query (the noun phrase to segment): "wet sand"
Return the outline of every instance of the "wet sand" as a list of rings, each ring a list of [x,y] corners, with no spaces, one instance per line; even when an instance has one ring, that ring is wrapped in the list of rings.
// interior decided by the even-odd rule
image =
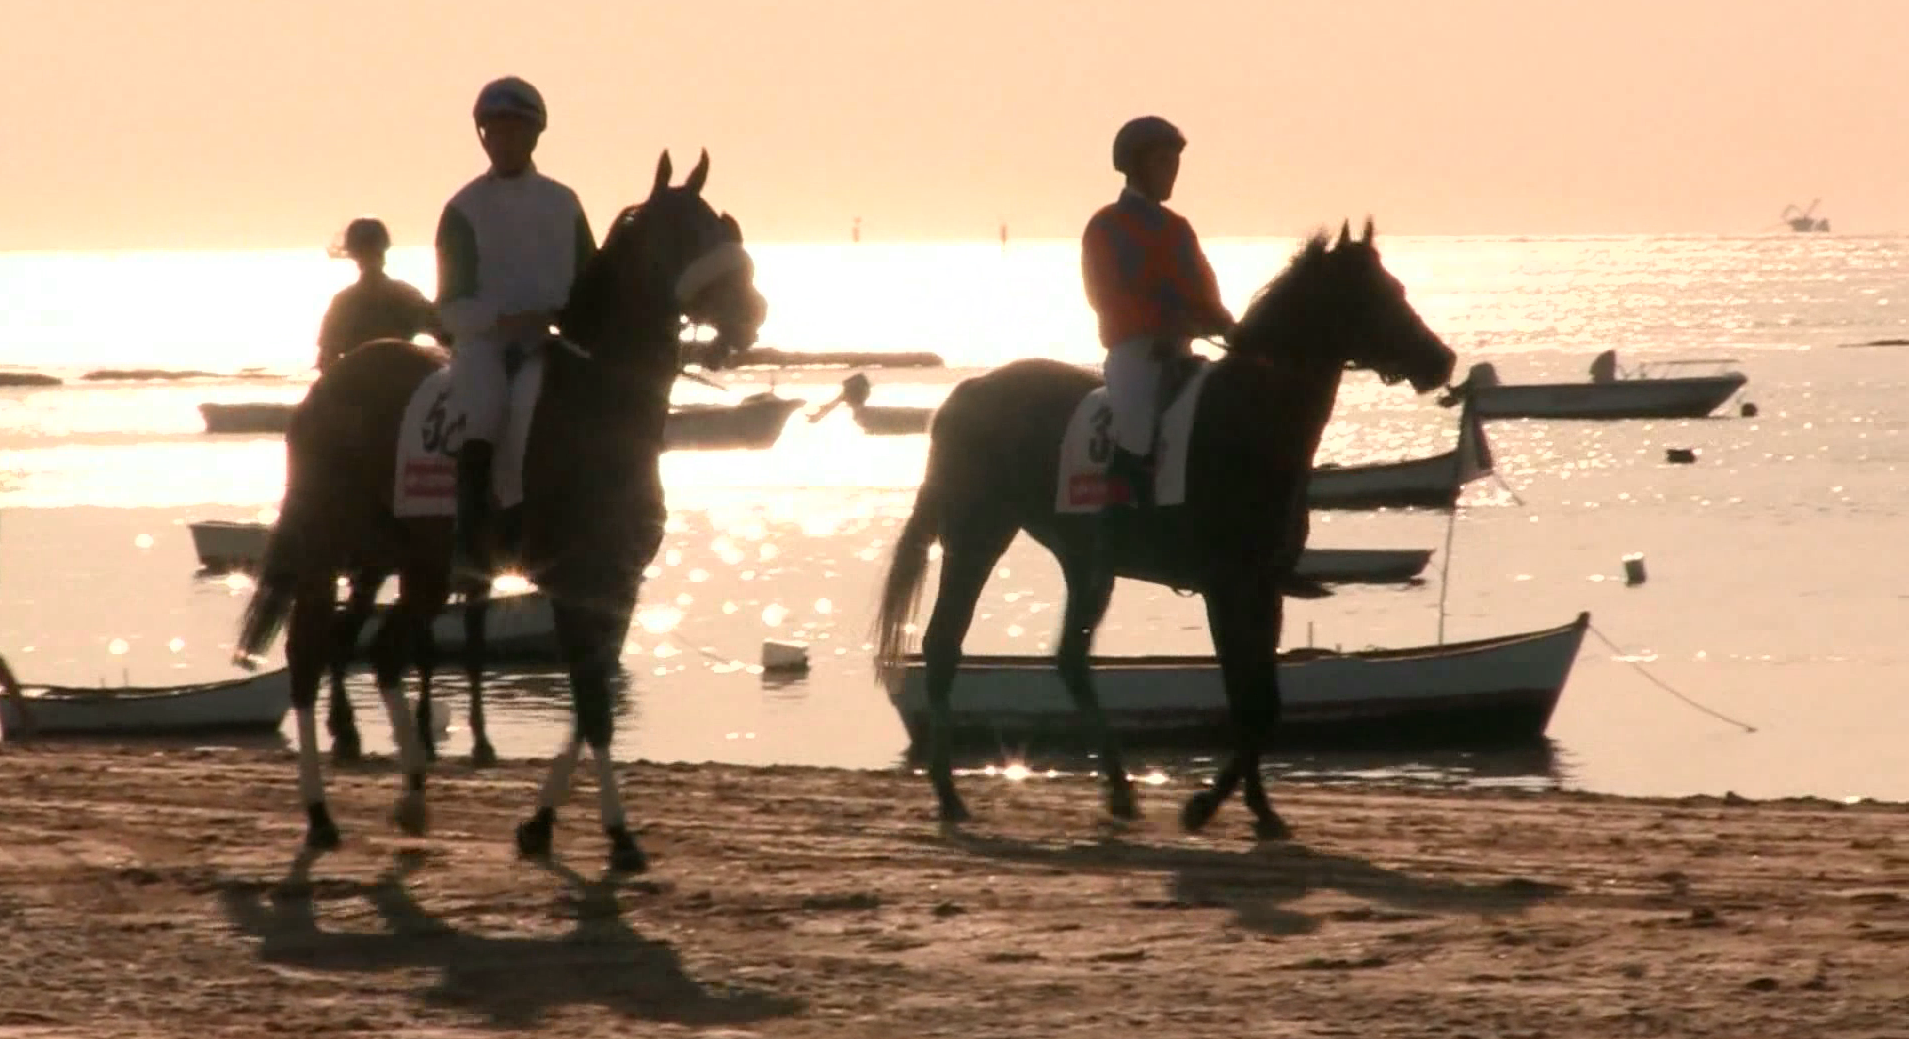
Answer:
[[[1206,838],[1184,837],[1173,824],[1187,784],[1142,788],[1146,821],[1118,832],[1103,822],[1089,781],[963,780],[978,821],[953,834],[933,822],[925,780],[887,772],[637,764],[622,769],[629,804],[654,863],[647,876],[609,885],[587,779],[559,820],[558,867],[519,862],[506,842],[542,775],[538,763],[512,762],[481,774],[448,762],[433,781],[433,835],[407,841],[384,822],[397,782],[385,762],[331,775],[333,805],[348,842],[300,877],[293,856],[303,828],[287,752],[130,749],[17,744],[0,753],[0,1036],[191,1036],[364,1031],[410,1035],[490,1035],[500,1028],[554,1035],[1053,1036],[1904,1036],[1909,1025],[1909,807],[1812,801],[1634,800],[1583,794],[1284,785],[1277,792],[1299,840],[1255,848],[1243,807],[1230,803]]]

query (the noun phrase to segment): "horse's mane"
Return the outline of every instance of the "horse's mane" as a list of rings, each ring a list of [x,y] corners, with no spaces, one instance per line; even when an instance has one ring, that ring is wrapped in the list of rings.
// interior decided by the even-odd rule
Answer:
[[[1270,325],[1289,314],[1294,302],[1301,294],[1310,290],[1307,286],[1316,269],[1325,262],[1329,252],[1330,235],[1322,229],[1311,235],[1295,254],[1285,269],[1257,292],[1239,318],[1232,339],[1234,346],[1251,351],[1263,350]]]
[[[580,321],[587,327],[595,321],[601,309],[618,289],[614,279],[616,266],[609,258],[619,252],[630,235],[642,205],[627,206],[613,219],[603,241],[575,278],[559,325],[568,332],[573,321]]]

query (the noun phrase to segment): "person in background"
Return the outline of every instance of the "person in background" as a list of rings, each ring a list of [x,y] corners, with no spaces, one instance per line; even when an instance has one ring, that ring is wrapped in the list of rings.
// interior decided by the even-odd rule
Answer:
[[[385,258],[392,239],[383,221],[368,216],[355,219],[344,230],[342,246],[333,253],[351,258],[360,269],[359,279],[335,295],[323,318],[317,342],[318,347],[317,368],[322,372],[345,353],[370,340],[384,338],[410,339],[427,332],[441,343],[446,337],[441,333],[433,304],[416,287],[386,274]]]

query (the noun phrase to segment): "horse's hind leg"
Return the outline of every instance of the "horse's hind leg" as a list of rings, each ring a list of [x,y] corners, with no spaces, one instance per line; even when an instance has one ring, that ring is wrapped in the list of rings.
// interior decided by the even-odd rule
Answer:
[[[286,655],[298,742],[298,776],[300,797],[309,821],[305,845],[313,851],[328,851],[338,847],[342,839],[327,806],[317,734],[316,703],[323,671],[333,646],[331,636],[335,610],[335,589],[331,575],[302,581],[296,590],[287,630]]]
[[[1111,601],[1113,574],[1088,557],[1064,567],[1067,597],[1056,663],[1064,685],[1086,723],[1090,737],[1098,747],[1100,770],[1107,788],[1107,806],[1110,814],[1121,819],[1135,819],[1138,815],[1133,786],[1127,774],[1119,743],[1107,721],[1093,684],[1089,659],[1093,637]]]
[[[437,762],[436,733],[434,717],[432,684],[438,655],[434,631],[435,614],[418,626],[415,634],[414,655],[419,678],[419,696],[415,712],[417,731],[425,762],[429,764]]]
[[[529,857],[549,854],[556,809],[568,791],[569,779],[577,763],[581,745],[588,744],[597,767],[601,825],[611,846],[610,866],[614,871],[635,873],[647,870],[647,858],[627,826],[611,749],[616,668],[621,644],[634,603],[630,601],[580,601],[574,596],[556,595],[552,604],[558,640],[570,670],[575,726],[573,737],[551,765],[535,815],[517,828],[519,851]]]
[[[951,516],[941,524],[943,549],[937,593],[922,643],[929,710],[929,773],[938,801],[940,817],[944,822],[962,822],[971,818],[955,787],[952,771],[952,686],[962,657],[962,647],[983,587],[1017,530],[1013,523],[1000,516],[971,514]]]
[[[358,653],[358,646],[364,626],[375,610],[376,595],[388,574],[385,570],[366,568],[351,574],[351,592],[345,608],[336,615],[329,668],[330,692],[327,727],[332,740],[332,756],[336,763],[356,762],[362,758],[362,742],[355,720],[355,714],[346,691],[346,676]]]
[[[404,670],[413,657],[421,629],[429,625],[441,609],[447,596],[445,576],[428,567],[410,569],[400,574],[400,595],[391,609],[373,647],[377,685],[391,723],[405,788],[393,812],[394,822],[408,835],[421,836],[427,828],[425,785],[426,765],[415,718],[407,708],[403,687]]]
[[[488,737],[483,696],[483,676],[487,661],[487,618],[490,601],[489,585],[478,582],[467,592],[464,605],[465,665],[469,691],[469,722],[473,735],[472,764],[478,768],[497,763],[497,753]]]

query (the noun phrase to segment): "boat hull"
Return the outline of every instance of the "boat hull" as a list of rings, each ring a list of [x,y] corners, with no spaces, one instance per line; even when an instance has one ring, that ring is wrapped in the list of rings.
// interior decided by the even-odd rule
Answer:
[[[1556,628],[1455,644],[1347,653],[1288,652],[1280,659],[1281,719],[1270,749],[1488,749],[1541,742],[1589,624],[1589,613]],[[1093,678],[1110,726],[1130,745],[1223,747],[1230,723],[1218,666],[1211,657],[1096,657]],[[962,746],[1044,745],[1092,748],[1050,657],[974,655],[964,658],[952,695],[954,742]],[[890,698],[916,746],[924,742],[928,726],[925,673],[920,656],[911,655],[890,685]]]
[[[767,449],[777,441],[789,416],[805,403],[800,399],[771,397],[732,405],[688,405],[673,409],[665,423],[665,450],[687,450]],[[294,405],[265,403],[229,404],[199,404],[208,434],[231,435],[283,435],[288,428]]]
[[[267,733],[277,731],[291,707],[289,672],[282,669],[222,682],[158,688],[98,689],[28,685],[24,702],[0,695],[0,724],[10,734],[41,735],[154,735],[224,733]]]
[[[1738,371],[1713,376],[1621,379],[1606,382],[1513,384],[1477,388],[1469,391],[1482,417],[1495,419],[1526,418],[1604,420],[1667,418],[1698,418],[1708,416],[1746,384],[1747,377]]]
[[[1492,472],[1494,463],[1478,410],[1468,401],[1460,412],[1458,440],[1452,450],[1430,457],[1369,465],[1315,467],[1308,484],[1308,505],[1314,509],[1365,509],[1389,507],[1453,508],[1466,484]]]

